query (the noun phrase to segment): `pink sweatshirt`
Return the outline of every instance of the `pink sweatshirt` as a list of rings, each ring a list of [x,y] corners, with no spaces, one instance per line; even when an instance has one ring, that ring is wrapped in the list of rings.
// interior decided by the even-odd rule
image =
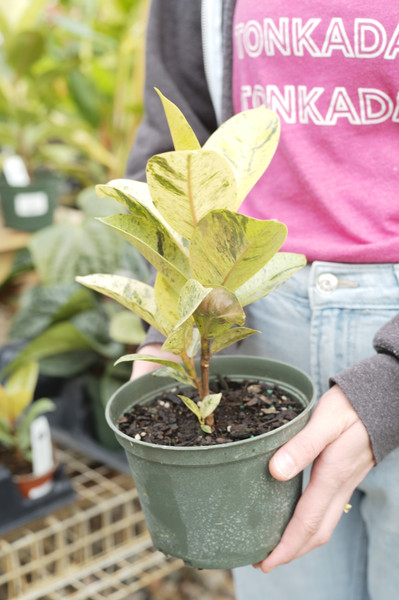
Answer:
[[[304,0],[298,3],[286,0],[238,0],[234,20],[233,96],[235,112],[265,104],[279,113],[282,123],[280,144],[269,168],[244,202],[242,212],[258,218],[275,218],[288,224],[288,235],[283,250],[305,253],[309,261],[317,260],[371,263],[399,262],[399,4],[372,0]]]

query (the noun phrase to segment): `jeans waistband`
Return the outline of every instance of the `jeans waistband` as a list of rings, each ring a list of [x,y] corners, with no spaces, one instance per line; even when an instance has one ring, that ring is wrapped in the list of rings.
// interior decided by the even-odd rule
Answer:
[[[283,293],[295,295],[300,300],[306,301],[313,308],[323,307],[350,308],[356,309],[369,307],[394,308],[399,309],[399,263],[375,264],[352,264],[315,261],[302,269],[290,280],[282,288]]]

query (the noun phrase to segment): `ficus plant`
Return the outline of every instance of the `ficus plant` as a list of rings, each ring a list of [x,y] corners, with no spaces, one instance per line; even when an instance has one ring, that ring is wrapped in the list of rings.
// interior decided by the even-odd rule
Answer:
[[[33,402],[34,394],[39,374],[39,365],[37,361],[28,361],[14,370],[6,380],[4,384],[0,384],[0,445],[14,452],[30,462],[31,458],[30,429],[32,423],[40,415],[55,409],[55,405],[50,399],[42,398]]]
[[[237,212],[246,196],[267,168],[278,145],[280,126],[278,116],[264,106],[237,114],[220,126],[201,147],[192,129],[179,109],[157,90],[164,108],[175,150],[153,156],[147,163],[147,183],[128,180],[115,180],[106,185],[97,186],[98,195],[112,197],[124,206],[128,213],[99,219],[117,231],[136,247],[157,271],[154,285],[111,274],[95,274],[76,278],[80,283],[113,298],[135,313],[165,336],[164,348],[180,358],[178,362],[144,354],[132,354],[121,357],[118,362],[138,359],[163,365],[153,374],[167,376],[197,388],[200,399],[198,404],[182,395],[182,400],[196,415],[203,430],[208,433],[212,431],[214,413],[222,394],[211,394],[209,386],[209,367],[212,356],[223,349],[258,332],[245,326],[244,307],[275,290],[307,262],[302,254],[279,252],[287,234],[287,226],[275,220],[258,220]],[[199,355],[199,372],[195,367],[194,359]]]

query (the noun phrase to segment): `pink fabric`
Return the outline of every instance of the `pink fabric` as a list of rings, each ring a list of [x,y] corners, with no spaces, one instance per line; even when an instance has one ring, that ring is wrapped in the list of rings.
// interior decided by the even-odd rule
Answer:
[[[257,218],[275,218],[288,224],[288,236],[282,250],[305,253],[309,261],[317,260],[370,263],[399,261],[399,4],[372,0],[305,0],[298,2],[279,0],[237,0],[234,24],[233,94],[235,113],[263,103],[279,113],[282,123],[280,144],[268,170],[243,203],[242,212]]]

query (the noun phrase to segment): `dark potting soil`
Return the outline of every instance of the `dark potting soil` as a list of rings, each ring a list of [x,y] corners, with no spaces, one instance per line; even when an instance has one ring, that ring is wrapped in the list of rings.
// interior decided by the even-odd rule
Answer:
[[[32,473],[32,463],[28,461],[20,454],[14,450],[6,448],[0,445],[0,465],[4,465],[12,474],[17,475],[24,475]]]
[[[223,392],[222,398],[214,414],[215,422],[212,434],[207,434],[202,431],[197,418],[183,403],[177,394],[183,394],[196,402],[200,399],[195,389],[182,391],[177,387],[164,393],[149,404],[134,406],[119,419],[118,428],[124,433],[136,439],[155,444],[171,446],[200,446],[221,444],[250,438],[273,430],[289,422],[303,411],[304,407],[295,399],[279,387],[262,382],[237,382],[222,378],[211,383],[211,393]]]

